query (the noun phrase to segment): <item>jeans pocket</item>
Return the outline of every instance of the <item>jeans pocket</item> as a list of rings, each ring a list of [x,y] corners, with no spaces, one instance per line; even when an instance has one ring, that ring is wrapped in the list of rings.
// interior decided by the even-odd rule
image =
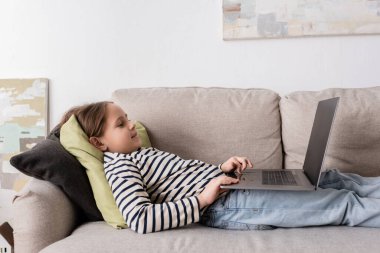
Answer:
[[[238,222],[230,221],[222,221],[221,226],[221,228],[225,229],[234,230],[246,230],[244,231],[253,230],[273,230],[275,227],[269,225],[257,224],[250,224]]]

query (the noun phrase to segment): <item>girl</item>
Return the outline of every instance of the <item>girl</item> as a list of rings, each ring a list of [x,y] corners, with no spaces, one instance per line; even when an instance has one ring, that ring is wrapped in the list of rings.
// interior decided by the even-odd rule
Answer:
[[[275,227],[296,227],[326,225],[340,225],[380,227],[380,178],[365,178],[352,174],[344,174],[334,170],[324,173],[318,191],[308,192],[299,192],[252,190],[235,190],[227,192],[219,187],[223,185],[237,183],[239,179],[226,176],[225,174],[234,171],[241,173],[248,167],[253,167],[251,161],[245,157],[232,157],[217,167],[198,160],[185,160],[173,154],[152,148],[141,148],[141,143],[133,122],[128,119],[128,115],[117,105],[111,102],[100,102],[73,108],[64,115],[61,124],[74,114],[92,144],[104,153],[104,166],[106,177],[111,187],[116,203],[128,226],[137,233],[148,233],[182,226],[200,221],[204,225],[221,228],[245,230],[254,229],[271,229]]]

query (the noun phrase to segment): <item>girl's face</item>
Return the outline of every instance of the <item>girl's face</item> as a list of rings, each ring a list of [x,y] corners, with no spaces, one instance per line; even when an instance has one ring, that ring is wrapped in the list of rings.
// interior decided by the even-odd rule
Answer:
[[[122,153],[127,154],[137,150],[137,149],[141,147],[141,141],[137,133],[135,128],[135,124],[129,120],[127,114],[117,105],[113,103],[108,103],[106,109],[106,121],[104,127],[104,134],[100,137],[92,137],[97,139],[91,141],[90,137],[90,142],[93,144],[103,152],[107,151],[115,153]]]

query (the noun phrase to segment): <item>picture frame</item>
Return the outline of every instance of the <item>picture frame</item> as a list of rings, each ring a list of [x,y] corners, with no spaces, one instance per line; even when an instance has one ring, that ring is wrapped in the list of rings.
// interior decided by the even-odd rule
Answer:
[[[286,1],[272,0],[223,0],[223,40],[251,39],[282,38],[317,36],[350,35],[380,34],[380,1],[356,0],[347,0],[343,1],[325,0],[314,1],[306,0],[290,0]]]
[[[11,157],[17,154],[28,150],[32,148],[39,142],[45,139],[47,135],[49,127],[49,81],[45,78],[38,78],[34,79],[0,79],[0,190],[3,190],[2,195],[8,195],[4,192],[14,192],[19,190],[25,183],[28,179],[28,177],[20,173],[9,162]]]

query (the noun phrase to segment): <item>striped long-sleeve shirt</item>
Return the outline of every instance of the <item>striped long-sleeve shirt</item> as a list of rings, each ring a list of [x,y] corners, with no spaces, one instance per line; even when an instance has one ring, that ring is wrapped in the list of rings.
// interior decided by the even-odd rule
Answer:
[[[198,160],[185,160],[174,154],[166,152],[153,148],[142,148],[129,154],[111,153],[107,151],[104,155],[104,164],[106,177],[111,187],[116,203],[124,218],[128,226],[133,230],[139,233],[149,233],[186,225],[200,220],[201,213],[198,200],[196,196],[201,192],[212,178],[222,175],[222,171],[216,166],[208,164]]]

